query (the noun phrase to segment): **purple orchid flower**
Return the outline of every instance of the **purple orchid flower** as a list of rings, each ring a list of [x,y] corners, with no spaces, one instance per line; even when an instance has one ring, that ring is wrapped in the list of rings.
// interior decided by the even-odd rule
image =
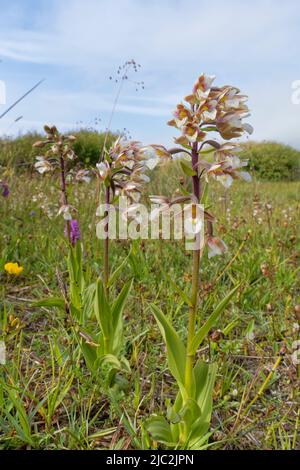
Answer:
[[[70,241],[73,246],[75,246],[76,242],[80,240],[81,237],[80,232],[79,224],[77,220],[76,219],[72,219],[69,223],[70,223]],[[64,232],[67,237],[68,235],[68,228],[66,225]]]
[[[10,192],[8,184],[2,181],[0,181],[0,184],[2,192],[2,196],[6,198],[7,197],[9,196]]]

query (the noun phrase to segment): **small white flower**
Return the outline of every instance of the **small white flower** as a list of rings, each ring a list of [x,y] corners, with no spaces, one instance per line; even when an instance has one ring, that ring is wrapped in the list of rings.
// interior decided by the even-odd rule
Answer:
[[[57,144],[55,144],[51,146],[51,150],[54,155],[58,154],[59,150],[59,148]]]
[[[46,160],[43,156],[38,156],[37,158],[36,156],[37,162],[33,165],[40,174],[44,174],[45,172],[52,171],[53,168],[50,162]]]
[[[132,191],[130,195],[132,200],[137,203],[138,202],[139,202],[141,197],[141,193],[133,191]],[[117,191],[116,192],[117,194]]]
[[[210,111],[205,111],[203,112],[203,116],[204,120],[211,121],[215,120],[217,114],[217,110],[215,109]]]
[[[300,329],[300,325],[297,323],[293,323],[293,332],[298,332]]]
[[[151,157],[145,161],[145,164],[149,170],[153,170],[159,163],[160,162],[160,158],[157,156],[153,156]]]
[[[224,253],[228,251],[227,245],[224,242],[224,241],[217,237],[209,236],[207,240],[208,248],[209,249],[208,258],[211,258],[218,255],[222,255]]]
[[[100,177],[101,180],[103,180],[108,176],[109,172],[109,164],[105,161],[106,162],[101,162],[96,164],[96,166],[98,170]]]
[[[143,151],[143,163],[148,169],[152,170],[159,164],[160,160],[160,158],[153,147],[149,146],[142,149]]]
[[[251,182],[252,181],[252,177],[251,176],[248,172],[242,171],[238,172],[237,175],[241,177],[243,179],[248,182]]]
[[[126,183],[123,188],[125,192],[126,191],[135,191],[138,187],[138,183],[132,182],[131,183],[130,181]]]
[[[74,160],[76,156],[74,151],[73,150],[69,150],[67,154],[68,155],[66,155],[69,160]]]
[[[215,176],[215,179],[221,183],[225,188],[229,188],[232,184],[233,183],[233,179],[231,175],[227,174],[223,174],[225,175],[219,175]]]
[[[238,169],[242,167],[244,167],[248,165],[248,161],[244,160],[245,161],[241,161],[239,157],[235,155],[233,156],[227,157],[225,162],[227,167],[230,166],[233,170]]]
[[[207,98],[210,92],[210,89],[212,84],[215,79],[215,76],[210,76],[203,73],[202,73],[196,82],[193,89],[193,92],[199,100]]]
[[[250,135],[252,135],[254,131],[253,125],[252,127],[249,123],[245,123],[244,125],[243,123],[243,129]]]
[[[89,174],[88,170],[86,170],[82,169],[77,172],[75,178],[78,181],[82,181],[90,184],[91,178]]]
[[[59,210],[58,213],[58,215],[61,215],[62,213],[64,220],[68,221],[71,220],[72,220],[71,210],[74,209],[69,205],[62,205]]]
[[[142,180],[143,182],[148,183],[150,182],[150,180],[149,176],[145,175],[147,174],[140,173],[138,176],[138,179]]]

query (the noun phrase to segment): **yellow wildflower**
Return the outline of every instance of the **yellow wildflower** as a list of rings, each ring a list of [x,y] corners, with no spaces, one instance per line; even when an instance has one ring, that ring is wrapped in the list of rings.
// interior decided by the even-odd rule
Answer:
[[[21,274],[24,268],[23,267],[18,265],[18,263],[14,263],[10,262],[8,263],[6,263],[4,267],[5,271],[9,274],[19,276],[17,275]]]

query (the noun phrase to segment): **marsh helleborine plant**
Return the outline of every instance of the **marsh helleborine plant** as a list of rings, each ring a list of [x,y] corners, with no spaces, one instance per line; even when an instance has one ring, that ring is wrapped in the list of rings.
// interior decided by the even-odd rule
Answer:
[[[226,142],[222,143],[208,137],[210,132],[217,133],[227,141],[240,136],[246,132],[252,134],[252,128],[248,123],[243,123],[243,119],[248,116],[249,109],[245,103],[247,99],[246,95],[241,95],[239,89],[231,86],[224,86],[220,88],[211,86],[215,77],[202,74],[198,79],[193,88],[193,93],[185,98],[187,105],[178,104],[174,114],[174,119],[167,123],[175,127],[181,132],[181,136],[174,141],[179,144],[190,154],[192,167],[195,173],[192,177],[193,185],[193,194],[199,204],[201,199],[201,181],[204,176],[207,180],[210,176],[221,182],[225,187],[229,187],[234,179],[239,178],[250,180],[250,175],[246,172],[240,170],[249,163],[240,160],[236,153],[239,149],[235,144]],[[188,348],[191,343],[195,334],[195,325],[199,284],[200,249],[193,252],[193,269],[191,305],[189,320],[188,337]],[[226,250],[226,246],[223,241],[213,236],[212,222],[208,220],[208,231],[207,242],[211,253],[219,254]],[[185,374],[185,384],[187,392],[190,393],[192,384],[193,355],[188,355]],[[205,153],[202,153],[205,147],[213,149],[214,160],[210,162],[204,159]]]
[[[134,141],[128,141],[123,138],[118,138],[109,150],[105,151],[101,162],[96,165],[98,170],[98,178],[105,188],[105,203],[108,205],[115,202],[120,195],[126,196],[131,204],[133,204],[139,201],[146,184],[150,181],[147,170],[151,170],[156,166],[167,159],[171,159],[171,155],[163,146],[157,145],[153,145],[143,146],[140,142]],[[106,237],[104,241],[104,273],[103,277],[106,293],[108,294],[109,265],[108,261],[109,257],[109,220],[108,213],[104,213]]]
[[[246,133],[251,134],[253,130],[251,126],[243,121],[249,114],[246,96],[241,94],[238,88],[231,86],[215,87],[213,83],[215,77],[202,74],[195,83],[192,93],[184,98],[185,103],[178,104],[173,114],[173,119],[167,123],[179,130],[181,135],[174,140],[181,146],[168,150],[172,155],[183,153],[189,157],[189,163],[182,162],[182,168],[186,174],[192,178],[193,193],[189,196],[191,203],[202,203],[203,183],[208,184],[211,177],[223,184],[227,189],[235,179],[243,179],[249,181],[252,177],[242,169],[249,163],[241,160],[237,154],[240,149],[237,144],[229,141]],[[185,448],[197,448],[209,425],[211,401],[215,370],[200,362],[194,363],[197,349],[222,310],[235,292],[236,288],[225,298],[200,330],[196,334],[196,319],[198,303],[200,257],[202,252],[200,245],[193,253],[192,286],[189,304],[188,334],[186,348],[182,343],[178,335],[158,308],[153,305],[153,312],[166,341],[169,366],[178,384],[180,391],[171,414],[171,419],[178,420],[178,425],[169,425],[159,417],[150,420],[149,431],[157,440],[176,443]],[[224,253],[227,249],[225,243],[213,233],[213,216],[204,211],[207,229],[205,239],[209,252],[209,257]],[[185,362],[178,356],[185,353]],[[159,195],[151,198],[158,201]],[[160,432],[163,426],[166,432]],[[216,136],[223,139],[216,141]],[[186,418],[188,412],[191,418]]]
[[[33,147],[40,148],[45,148],[44,155],[36,157],[37,161],[34,166],[41,175],[47,172],[52,172],[58,169],[60,176],[60,188],[61,192],[59,213],[57,214],[62,215],[66,222],[65,233],[73,247],[80,238],[80,233],[78,221],[74,219],[72,214],[76,212],[75,208],[69,204],[67,186],[67,180],[73,179],[77,182],[83,181],[88,183],[90,179],[88,170],[80,169],[74,174],[73,169],[68,169],[68,163],[73,162],[76,158],[72,145],[75,140],[75,136],[60,134],[56,127],[43,126],[47,136],[44,140],[36,142]]]

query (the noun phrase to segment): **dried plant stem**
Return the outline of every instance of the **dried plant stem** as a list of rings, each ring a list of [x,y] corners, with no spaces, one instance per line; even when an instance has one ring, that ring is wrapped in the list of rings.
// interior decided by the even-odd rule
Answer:
[[[106,237],[104,240],[104,256],[103,273],[104,287],[107,298],[108,298],[108,291],[109,269],[109,221],[108,221],[105,226]],[[110,189],[111,188],[107,187],[105,193],[105,203],[108,205],[110,202]],[[109,218],[109,213],[108,211],[104,214],[106,215],[104,216]]]
[[[65,172],[65,161],[63,156],[61,153],[60,157],[61,183],[61,194],[62,204],[66,206],[68,205],[67,188],[66,183]],[[71,221],[67,220],[67,231],[69,243],[71,243],[71,233],[70,222]]]
[[[227,264],[224,269],[216,279],[214,280],[213,285],[215,285],[216,286],[222,277],[227,271],[234,262],[241,252],[245,245],[249,237],[246,237],[242,242],[234,256],[231,259]]]
[[[107,127],[107,130],[106,130],[104,139],[103,148],[101,155],[101,159],[103,160],[104,154],[106,147],[107,139],[110,131],[113,118],[117,105],[123,86],[124,82],[124,80],[121,80],[120,84],[117,91],[113,104],[112,108]],[[125,73],[126,75],[127,70],[127,68]]]
[[[113,104],[109,118],[108,124],[107,127],[104,138],[103,147],[100,157],[101,160],[105,159],[104,158],[104,154],[106,147],[107,139],[109,134],[111,130],[111,126],[114,115],[119,99],[124,83],[124,78],[126,77],[128,70],[128,64],[124,71],[114,99]]]
[[[241,415],[241,417],[245,417],[250,409],[263,394],[263,393],[268,385],[273,376],[283,359],[283,354],[280,354],[275,363],[273,367],[257,393],[253,399],[249,404]]]

